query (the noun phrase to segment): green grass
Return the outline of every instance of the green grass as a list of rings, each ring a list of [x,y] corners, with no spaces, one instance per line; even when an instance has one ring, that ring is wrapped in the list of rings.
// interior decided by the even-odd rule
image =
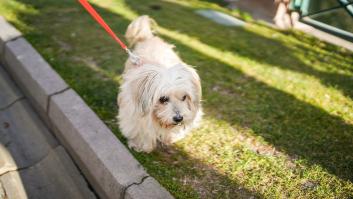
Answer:
[[[151,174],[177,198],[248,198],[252,196],[262,198],[353,198],[353,54],[347,51],[320,41],[299,32],[291,31],[281,32],[249,20],[249,24],[243,28],[229,28],[218,25],[193,13],[196,8],[213,8],[219,10],[224,10],[215,4],[204,1],[167,1],[137,0],[133,1],[113,0],[91,0],[97,9],[117,33],[123,34],[130,21],[138,15],[147,14],[154,18],[159,25],[158,31],[161,37],[174,44],[181,57],[188,63],[195,66],[201,76],[202,82],[205,117],[200,128],[194,131],[192,135],[170,147],[167,151],[156,151],[150,154],[131,152]],[[78,92],[89,105],[125,144],[126,140],[121,136],[115,117],[117,113],[116,98],[126,55],[74,0],[0,0],[0,13],[13,23],[66,81],[74,89]],[[151,9],[151,5],[161,5],[161,10]]]

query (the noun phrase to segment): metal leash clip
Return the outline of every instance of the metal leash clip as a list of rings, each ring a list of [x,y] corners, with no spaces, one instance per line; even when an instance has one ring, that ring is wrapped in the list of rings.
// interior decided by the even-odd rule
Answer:
[[[141,60],[140,59],[137,55],[133,53],[127,48],[125,49],[128,54],[130,59],[131,59],[131,62],[135,65],[139,65],[141,64]]]

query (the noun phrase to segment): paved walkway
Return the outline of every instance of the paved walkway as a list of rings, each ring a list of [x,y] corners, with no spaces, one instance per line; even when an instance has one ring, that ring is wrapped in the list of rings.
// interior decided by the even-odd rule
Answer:
[[[59,199],[66,199],[72,198],[76,199],[97,198],[90,189],[79,171],[63,147],[61,146],[53,135],[39,118],[27,100],[8,75],[0,64],[0,199],[14,199],[33,198],[38,199],[42,198]]]
[[[274,3],[274,0],[240,0],[236,1],[231,1],[229,6],[232,8],[237,8],[248,13],[256,20],[262,20],[269,23],[269,24],[274,25],[273,23],[273,19],[275,15],[276,11],[276,7]]]

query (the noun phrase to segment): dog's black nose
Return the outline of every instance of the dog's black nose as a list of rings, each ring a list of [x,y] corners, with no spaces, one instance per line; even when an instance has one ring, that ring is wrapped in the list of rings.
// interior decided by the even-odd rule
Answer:
[[[179,115],[177,115],[173,117],[173,120],[178,123],[182,121],[183,120],[183,116]]]

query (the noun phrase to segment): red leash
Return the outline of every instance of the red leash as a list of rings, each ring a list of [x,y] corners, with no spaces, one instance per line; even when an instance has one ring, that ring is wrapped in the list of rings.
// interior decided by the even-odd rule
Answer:
[[[89,13],[106,31],[121,47],[123,49],[128,53],[134,64],[138,64],[139,62],[139,58],[131,52],[128,48],[116,35],[106,23],[103,19],[89,3],[87,0],[78,0],[79,2]]]

